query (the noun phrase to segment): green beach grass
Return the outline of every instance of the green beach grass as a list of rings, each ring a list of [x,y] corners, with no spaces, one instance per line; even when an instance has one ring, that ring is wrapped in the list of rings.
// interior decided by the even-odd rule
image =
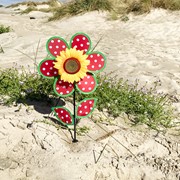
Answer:
[[[147,124],[150,128],[158,130],[167,128],[171,127],[171,123],[173,119],[173,109],[171,103],[171,101],[166,94],[161,94],[155,93],[159,82],[155,82],[153,87],[149,89],[145,85],[140,88],[137,80],[134,85],[130,84],[122,79],[118,79],[109,75],[103,76],[98,76],[99,85],[97,89],[93,94],[93,98],[94,97],[98,98],[97,108],[100,112],[106,109],[110,116],[115,118],[121,115],[122,111],[133,118],[132,121],[135,124]],[[9,105],[20,102],[26,103],[27,100],[45,101],[50,103],[52,97],[58,98],[53,91],[53,80],[45,79],[39,75],[35,73],[25,71],[23,67],[20,74],[16,68],[12,68],[10,69],[0,70],[0,96],[2,100],[1,104]],[[82,100],[85,96],[77,92],[77,101]],[[92,95],[88,95],[87,94],[85,98],[92,97]]]

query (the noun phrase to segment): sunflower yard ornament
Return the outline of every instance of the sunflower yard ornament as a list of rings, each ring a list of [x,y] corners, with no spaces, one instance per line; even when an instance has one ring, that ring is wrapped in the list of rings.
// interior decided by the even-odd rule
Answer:
[[[92,113],[95,107],[97,99],[95,98],[87,98],[83,100],[76,105],[75,98],[75,92],[78,91],[83,94],[88,94],[92,93],[96,90],[97,86],[96,74],[101,71],[105,68],[106,60],[105,56],[100,52],[91,52],[91,41],[87,34],[81,33],[76,33],[71,39],[69,45],[63,38],[56,36],[50,38],[47,42],[46,47],[49,57],[41,61],[38,67],[39,73],[46,78],[54,78],[54,83],[53,87],[56,94],[61,97],[65,97],[69,96],[73,94],[73,100],[74,110],[73,114],[66,108],[60,106],[51,108],[59,121],[65,125],[74,125],[74,135],[73,142],[77,142],[76,135],[76,119],[79,119],[87,117]]]

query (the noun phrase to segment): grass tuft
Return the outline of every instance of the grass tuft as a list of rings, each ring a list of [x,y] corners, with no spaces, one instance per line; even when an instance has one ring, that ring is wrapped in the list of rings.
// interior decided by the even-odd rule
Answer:
[[[137,14],[140,14],[150,12],[151,9],[154,8],[161,8],[171,10],[180,10],[180,0],[111,0],[111,1],[113,5],[114,10],[117,14],[121,14],[133,12]]]
[[[8,26],[0,25],[0,34],[5,33],[6,33],[10,32],[11,28],[10,30],[10,26]]]
[[[72,16],[83,13],[90,11],[99,10],[106,11],[110,11],[112,9],[112,5],[110,1],[108,0],[75,0],[73,1],[68,3],[56,9],[53,16],[49,18],[49,21],[56,20],[60,19],[67,16]]]
[[[32,11],[36,11],[38,9],[34,6],[29,6],[29,7],[21,12],[21,14],[27,14],[31,12]]]

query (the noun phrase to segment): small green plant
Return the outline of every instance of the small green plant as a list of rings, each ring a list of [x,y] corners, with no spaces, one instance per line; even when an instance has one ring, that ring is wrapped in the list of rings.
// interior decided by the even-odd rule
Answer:
[[[129,85],[127,81],[123,81],[123,79],[117,80],[116,78],[112,78],[107,76],[98,77],[99,81],[99,85],[97,89],[93,95],[98,98],[97,104],[97,108],[101,111],[106,109],[109,114],[114,117],[118,117],[124,111],[127,115],[131,115],[133,118],[132,120],[134,124],[138,124],[143,123],[148,125],[149,127],[157,130],[162,128],[166,128],[171,126],[171,122],[173,118],[173,112],[170,100],[166,94],[157,94],[156,91],[159,82],[155,82],[154,87],[147,90],[146,85],[138,90],[138,81],[133,85]],[[78,94],[78,99],[80,100],[84,98],[82,94]]]
[[[11,28],[10,30],[10,26],[8,26],[0,25],[0,34],[5,33],[6,33],[10,32]]]
[[[13,102],[24,101],[25,99],[38,100],[44,101],[49,100],[49,97],[54,95],[54,93],[52,87],[52,82],[53,81],[44,79],[38,75],[33,73],[30,73],[22,69],[22,73],[19,73],[17,69],[15,68],[9,68],[11,69],[0,70],[0,92],[1,100],[2,98],[4,104],[12,104]]]
[[[77,134],[81,136],[85,135],[86,134],[87,134],[90,129],[89,127],[85,126],[81,127],[78,127],[77,130]]]
[[[1,45],[0,46],[0,53],[4,53],[4,51]]]

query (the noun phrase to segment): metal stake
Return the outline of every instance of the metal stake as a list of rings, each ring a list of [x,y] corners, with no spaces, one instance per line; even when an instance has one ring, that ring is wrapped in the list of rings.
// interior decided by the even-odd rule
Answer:
[[[72,142],[75,143],[79,141],[76,139],[76,105],[75,102],[76,96],[75,92],[76,94],[76,89],[75,89],[74,90],[73,97],[74,113],[74,136]],[[75,84],[74,85],[74,89],[75,88]]]

